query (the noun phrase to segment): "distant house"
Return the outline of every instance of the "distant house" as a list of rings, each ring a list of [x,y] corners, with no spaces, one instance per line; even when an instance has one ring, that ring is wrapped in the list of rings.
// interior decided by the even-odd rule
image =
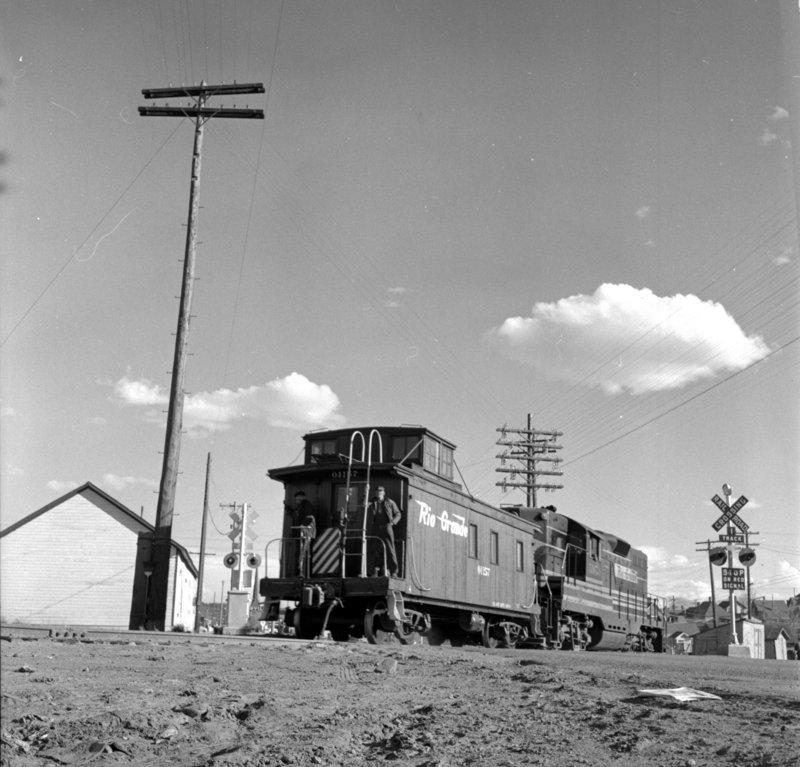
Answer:
[[[730,623],[731,618],[729,612],[730,600],[725,600],[715,604],[708,600],[686,609],[685,616],[686,621],[698,624],[704,624],[708,626],[713,626],[715,617],[718,625],[722,623]],[[746,605],[739,599],[735,598],[737,619],[746,613]]]
[[[91,483],[87,483],[0,531],[0,617],[7,622],[121,629],[139,628],[144,622],[147,577],[141,563],[149,554],[149,543],[154,529],[151,524]],[[170,552],[170,569],[166,624],[167,630],[177,626],[193,629],[197,570],[185,548],[172,541]]]
[[[731,649],[733,637],[731,623],[726,623],[715,628],[709,628],[697,634],[693,639],[693,655],[734,655]],[[765,655],[765,632],[763,623],[743,619],[736,621],[736,631],[738,644],[732,645],[747,652],[749,657],[755,659],[763,659]]]
[[[667,637],[666,647],[666,651],[673,654],[693,654],[693,638],[700,630],[697,624],[686,622],[674,622],[668,626],[670,632]]]
[[[765,632],[765,658],[769,659],[788,660],[789,635],[783,627],[767,626]]]

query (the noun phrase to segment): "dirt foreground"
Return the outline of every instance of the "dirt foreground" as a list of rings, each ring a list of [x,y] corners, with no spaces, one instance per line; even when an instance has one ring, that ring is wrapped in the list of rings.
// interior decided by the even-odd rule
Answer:
[[[349,767],[379,763],[433,767],[456,765],[675,765],[697,767],[701,765],[800,765],[800,662],[758,661],[734,658],[436,647],[228,638],[130,635],[130,640],[48,639],[2,641],[2,758],[3,766],[114,764],[199,766],[338,765]],[[677,701],[670,697],[640,697],[639,689],[685,687],[719,695],[721,700]]]

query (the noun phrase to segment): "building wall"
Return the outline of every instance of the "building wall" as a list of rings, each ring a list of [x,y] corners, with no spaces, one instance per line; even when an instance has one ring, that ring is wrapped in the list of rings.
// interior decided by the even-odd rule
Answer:
[[[167,616],[171,615],[172,627],[182,626],[187,631],[193,631],[194,627],[196,610],[194,602],[196,597],[197,579],[190,571],[181,557],[173,551],[170,560],[171,582],[168,598],[168,609]]]
[[[714,654],[727,655],[732,636],[730,623],[714,629],[710,629],[695,636],[693,644],[693,655],[705,655]],[[737,621],[737,634],[741,645],[749,648],[751,659],[761,659],[765,658],[764,635],[764,628],[763,624],[746,621]]]
[[[150,526],[91,487],[86,487],[7,531],[0,538],[0,616],[4,622],[120,629],[139,628],[141,621],[134,619],[144,606],[146,592],[141,564],[141,543],[152,535]],[[174,545],[171,550],[166,629],[179,625],[190,632],[194,628],[196,577]]]
[[[136,521],[95,493],[89,491],[72,497],[0,538],[0,613],[4,621],[124,628],[128,627],[138,531]]]

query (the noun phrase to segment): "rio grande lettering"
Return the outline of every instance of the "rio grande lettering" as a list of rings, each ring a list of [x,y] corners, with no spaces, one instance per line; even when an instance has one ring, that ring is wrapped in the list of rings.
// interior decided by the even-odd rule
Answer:
[[[465,518],[459,515],[453,514],[451,519],[446,509],[438,516],[433,513],[431,507],[425,502],[415,499],[416,502],[419,506],[419,516],[418,520],[419,524],[432,528],[437,527],[437,521],[441,530],[462,537],[467,538],[469,534],[468,526],[465,523]]]

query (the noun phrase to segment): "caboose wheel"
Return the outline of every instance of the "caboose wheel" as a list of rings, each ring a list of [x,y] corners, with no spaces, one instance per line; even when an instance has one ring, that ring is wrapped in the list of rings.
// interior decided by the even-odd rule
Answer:
[[[320,631],[321,626],[321,622],[318,616],[310,615],[308,610],[298,606],[294,611],[293,618],[293,625],[295,632],[295,636],[299,639],[313,639],[317,637]]]
[[[369,609],[364,613],[364,634],[370,644],[375,644],[390,643],[396,641],[395,630],[395,621],[389,617],[387,605],[384,601],[378,601]]]
[[[487,619],[484,625],[482,633],[482,643],[484,647],[491,648],[499,647],[512,649],[516,647],[519,641],[523,641],[527,638],[528,634],[527,630],[518,624],[511,621],[504,621]]]
[[[484,623],[482,634],[482,643],[485,648],[495,648],[498,646],[497,629],[496,631],[497,622],[487,618]]]

